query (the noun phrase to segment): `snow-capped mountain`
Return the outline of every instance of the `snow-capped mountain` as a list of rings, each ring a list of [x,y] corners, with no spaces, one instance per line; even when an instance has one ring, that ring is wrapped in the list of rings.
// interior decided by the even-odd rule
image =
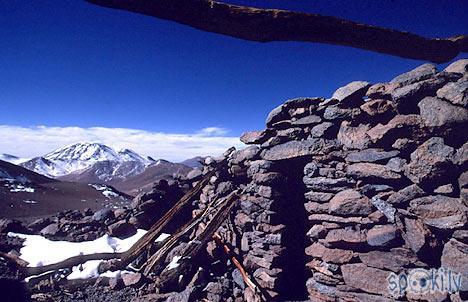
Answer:
[[[125,177],[142,172],[146,166],[150,165],[153,161],[144,158],[132,150],[126,149],[117,152],[113,149],[105,145],[97,143],[76,143],[56,150],[41,157],[34,158],[21,164],[21,166],[47,176],[56,178],[85,170],[90,168],[97,164],[101,167],[96,169],[98,174],[98,179],[106,182],[109,178],[118,177]]]
[[[0,212],[3,218],[27,218],[32,220],[45,215],[50,215],[63,210],[77,209],[81,210],[88,208],[95,210],[105,207],[122,206],[128,205],[131,199],[129,195],[119,192],[114,188],[107,185],[67,182],[63,182],[56,179],[49,178],[17,165],[4,161],[0,160]]]
[[[0,154],[0,160],[1,160],[12,163],[13,164],[17,165],[24,162],[28,161],[30,159],[25,158],[21,158],[13,155],[2,153],[4,154]]]
[[[117,151],[110,147],[99,143],[78,143],[55,150],[41,157],[37,157],[20,164],[20,166],[51,178],[55,178],[63,181],[85,183],[97,183],[111,185],[124,192],[131,194],[142,188],[151,188],[152,183],[162,178],[170,178],[175,174],[187,174],[192,168],[186,165],[173,163],[162,160],[155,160],[150,157],[144,157],[133,151],[128,149]]]

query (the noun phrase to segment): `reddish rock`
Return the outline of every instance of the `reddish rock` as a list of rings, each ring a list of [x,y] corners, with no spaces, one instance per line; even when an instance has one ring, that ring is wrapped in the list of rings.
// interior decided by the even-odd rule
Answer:
[[[393,91],[401,86],[399,83],[379,83],[372,85],[368,90],[366,94],[368,97],[376,99],[382,98],[386,99],[390,99],[391,98],[391,94]]]
[[[305,253],[310,256],[315,258],[319,258],[326,262],[341,264],[344,263],[348,263],[353,257],[353,252],[349,250],[337,249],[331,249],[327,248],[321,244],[317,242],[306,248]]]
[[[468,291],[468,245],[452,239],[445,244],[442,254],[441,261],[441,267],[452,270],[453,272],[457,272],[462,274],[462,286],[461,291]]]
[[[140,273],[128,273],[126,274],[121,274],[122,280],[125,286],[139,287],[143,282],[143,275]]]
[[[304,206],[307,212],[316,214],[317,213],[328,213],[329,209],[329,204],[318,203],[314,202],[307,202]]]
[[[124,285],[121,277],[119,276],[115,277],[109,278],[109,288],[112,290],[117,290],[121,289]]]
[[[349,149],[364,149],[368,147],[370,143],[370,138],[368,134],[370,127],[369,125],[361,124],[355,127],[353,127],[349,121],[342,121],[337,137],[338,141],[345,147]]]
[[[278,269],[275,269],[269,270],[262,268],[258,268],[260,269],[255,270],[254,275],[255,279],[259,284],[262,288],[264,288],[275,289],[277,285],[278,279],[277,275],[282,270]]]
[[[324,240],[324,242],[332,247],[343,248],[351,248],[361,246],[366,242],[366,236],[364,232],[347,229],[333,229],[335,230],[330,230]]]
[[[395,114],[395,112],[394,103],[388,100],[382,99],[376,99],[365,102],[362,106],[361,104],[360,109],[372,117],[381,117],[390,115]]]
[[[387,277],[389,276],[389,272],[387,271],[369,267],[364,264],[360,263],[350,264],[342,265],[341,268],[342,273],[345,284],[358,290],[361,290],[370,293],[381,295],[387,297],[391,297],[388,288],[388,284]]]
[[[324,202],[328,202],[334,195],[333,193],[319,192],[318,192],[311,191],[304,194],[306,200],[314,202],[319,202],[323,203]]]
[[[391,146],[396,138],[410,138],[412,139],[427,135],[427,131],[422,127],[424,120],[418,115],[411,114],[409,115],[397,115],[386,124],[379,124],[375,126],[366,133],[370,138],[372,142],[377,143],[377,142],[385,144],[387,141]]]
[[[122,238],[127,238],[135,234],[136,234],[137,230],[135,226],[133,224],[127,223],[124,219],[113,224],[108,227],[109,235],[116,237]]]
[[[431,235],[431,233],[427,227],[418,219],[404,218],[405,228],[405,236],[403,236],[407,246],[414,252],[417,253],[424,247],[428,239]]]
[[[446,195],[452,195],[450,194],[454,193],[454,188],[452,184],[447,184],[437,187],[434,191],[434,193]]]
[[[441,229],[456,229],[464,227],[467,222],[468,207],[466,207],[460,199],[441,195],[437,195],[433,196],[428,196],[419,198],[412,200],[410,204],[412,212],[420,218],[426,224]]]
[[[389,196],[387,200],[388,203],[395,205],[402,205],[409,202],[411,200],[422,196],[426,193],[418,186],[414,184],[400,190],[400,191],[396,192]]]
[[[399,273],[404,270],[405,267],[416,264],[415,263],[419,261],[415,254],[410,250],[403,248],[395,248],[388,251],[370,251],[366,253],[359,254],[359,257],[362,262],[368,266],[377,268],[382,269],[388,269],[393,271]]]
[[[242,142],[246,144],[261,144],[263,143],[275,133],[271,130],[266,129],[268,130],[260,131],[256,131],[246,132],[241,135],[240,140]]]
[[[347,216],[365,216],[369,215],[372,211],[372,205],[367,197],[362,195],[358,192],[352,189],[348,189],[338,193],[330,200],[329,205],[329,213],[331,214]]]

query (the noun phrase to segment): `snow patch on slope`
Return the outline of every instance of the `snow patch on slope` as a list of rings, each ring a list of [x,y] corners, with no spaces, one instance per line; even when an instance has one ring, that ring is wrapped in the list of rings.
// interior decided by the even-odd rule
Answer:
[[[95,184],[89,184],[89,185],[98,191],[102,191],[101,192],[104,196],[108,198],[113,197],[118,197],[120,196],[109,187],[105,185]]]
[[[9,237],[17,237],[25,239],[23,246],[20,250],[20,258],[28,262],[30,267],[35,267],[47,265],[59,262],[74,256],[98,253],[108,253],[125,252],[143,236],[146,234],[147,230],[138,229],[136,234],[126,239],[121,239],[112,237],[105,235],[92,241],[79,242],[53,241],[47,239],[39,235],[28,235],[8,232]],[[126,272],[125,271],[109,272],[100,275],[98,271],[98,267],[103,260],[93,260],[85,263],[80,266],[73,267],[72,272],[66,279],[83,279],[94,278],[100,276],[112,277]],[[162,233],[154,242],[161,241],[171,235]]]

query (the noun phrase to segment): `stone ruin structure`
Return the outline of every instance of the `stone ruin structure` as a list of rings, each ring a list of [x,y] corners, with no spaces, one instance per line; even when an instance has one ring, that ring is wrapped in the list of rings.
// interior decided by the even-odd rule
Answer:
[[[373,301],[465,301],[468,297],[468,231],[467,227],[468,203],[468,83],[467,60],[458,60],[440,72],[432,64],[425,64],[386,83],[353,82],[337,90],[331,98],[300,98],[289,100],[274,109],[267,117],[265,130],[244,133],[240,139],[249,147],[241,150],[228,150],[222,158],[207,158],[201,171],[192,173],[184,181],[188,188],[200,187],[200,193],[193,197],[186,210],[172,220],[164,229],[174,235],[174,241],[159,247],[168,250],[154,258],[156,248],[149,249],[133,263],[151,262],[150,269],[141,271],[121,281],[99,279],[94,286],[110,287],[118,291],[123,285],[134,288],[131,301]],[[154,192],[137,197],[133,208],[112,214],[112,220],[106,222],[103,229],[118,225],[126,235],[132,227],[149,227],[162,217],[161,209],[169,210],[168,201],[160,196],[182,196],[177,187],[163,183],[162,188],[172,188],[170,194],[159,188]],[[426,285],[429,280],[414,277],[431,269],[442,268],[460,277],[461,285],[430,292]],[[401,281],[419,281],[411,287]],[[397,284],[388,278],[397,276]],[[414,276],[412,280],[399,276]]]

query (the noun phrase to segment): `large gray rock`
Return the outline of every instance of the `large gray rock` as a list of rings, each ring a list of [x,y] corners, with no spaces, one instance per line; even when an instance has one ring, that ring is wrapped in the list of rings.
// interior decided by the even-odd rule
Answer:
[[[427,97],[420,101],[418,105],[420,109],[421,115],[426,125],[432,127],[449,126],[453,124],[460,124],[468,122],[468,110],[459,106],[455,106],[447,102],[437,98],[433,97]]]
[[[47,237],[52,236],[56,236],[60,234],[61,233],[60,226],[59,227],[58,223],[53,223],[43,228],[40,232],[40,234]]]
[[[433,77],[437,72],[435,65],[428,63],[421,65],[414,69],[408,72],[399,75],[390,81],[390,83],[397,83],[401,85],[406,85],[427,79]]]
[[[94,213],[92,217],[95,221],[103,222],[107,219],[111,219],[114,218],[114,213],[111,209],[105,208],[106,209],[102,209]]]
[[[303,181],[307,188],[314,191],[323,192],[338,192],[346,189],[351,187],[355,185],[355,181],[351,179],[345,178],[340,178],[336,179],[325,177],[314,177],[304,176]]]
[[[455,105],[458,105],[466,108],[468,104],[468,78],[463,78],[456,82],[451,82],[447,84],[441,88],[437,91],[437,96],[442,99],[444,99],[450,102]]]
[[[401,175],[397,173],[390,170],[387,166],[371,163],[357,163],[349,166],[348,167],[347,171],[350,176],[360,179],[371,178],[369,179],[391,180],[396,180],[401,178]]]
[[[293,108],[299,108],[303,107],[305,108],[311,106],[316,106],[325,99],[321,98],[297,98],[289,100],[275,108],[270,112],[267,118],[266,123],[267,127],[270,127],[277,123],[285,120],[289,120],[291,117],[288,111]]]
[[[334,127],[334,123],[328,122],[324,122],[314,126],[310,131],[310,136],[314,138],[319,138],[321,137],[326,138],[332,136]]]
[[[321,118],[319,116],[313,115],[308,115],[310,116],[306,116],[291,122],[292,125],[297,126],[305,126],[317,124],[321,122]]]
[[[391,151],[384,151],[380,149],[376,149],[372,148],[370,149],[366,149],[359,151],[350,152],[346,158],[347,163],[348,162],[379,162],[385,160],[387,160],[398,155],[399,151],[395,150]]]
[[[135,226],[131,224],[126,222],[125,220],[122,220],[110,225],[108,228],[109,235],[120,238],[122,239],[127,238],[135,234],[136,234],[137,230]]]
[[[0,219],[0,234],[3,233],[13,232],[18,233],[27,233],[26,229],[20,221],[12,219],[5,218],[1,218],[3,219]],[[50,223],[49,219],[46,221]]]
[[[257,146],[249,146],[249,147],[236,151],[232,153],[230,158],[229,161],[230,164],[235,165],[243,164],[245,161],[250,160],[256,159],[257,156],[260,152],[260,148]]]
[[[339,88],[333,93],[332,98],[338,100],[340,104],[344,104],[356,101],[356,100],[360,100],[364,97],[366,93],[368,88],[370,87],[370,83],[363,81],[354,81],[344,86]]]
[[[468,142],[465,142],[460,148],[456,150],[453,160],[453,162],[457,165],[461,166],[465,165],[468,161]]]
[[[426,96],[431,96],[436,94],[436,91],[452,79],[447,76],[446,74],[442,74],[430,79],[419,82],[414,83],[409,85],[400,87],[391,92],[391,97],[396,106],[398,112],[404,114],[417,112],[417,104],[419,100]]]
[[[452,63],[443,70],[446,72],[463,74],[467,72],[468,70],[468,59],[461,59]]]
[[[331,120],[342,119],[354,120],[361,112],[359,108],[355,108],[349,109],[340,108],[337,106],[328,106],[325,110],[324,114],[323,115],[324,119]]]
[[[387,225],[377,225],[375,226],[367,232],[367,241],[370,246],[386,246],[388,245],[397,238],[397,230],[394,224],[389,224]]]
[[[436,186],[448,180],[447,178],[449,169],[453,165],[452,161],[454,153],[454,149],[451,147],[444,144],[443,138],[437,137],[433,137],[428,140],[418,147],[411,155],[411,162],[405,167],[404,174],[414,183],[424,185]]]
[[[263,151],[261,156],[265,160],[275,161],[288,159],[312,155],[325,154],[337,148],[338,146],[337,142],[320,139],[310,139],[302,141],[292,141],[282,144],[274,146],[269,149]]]

